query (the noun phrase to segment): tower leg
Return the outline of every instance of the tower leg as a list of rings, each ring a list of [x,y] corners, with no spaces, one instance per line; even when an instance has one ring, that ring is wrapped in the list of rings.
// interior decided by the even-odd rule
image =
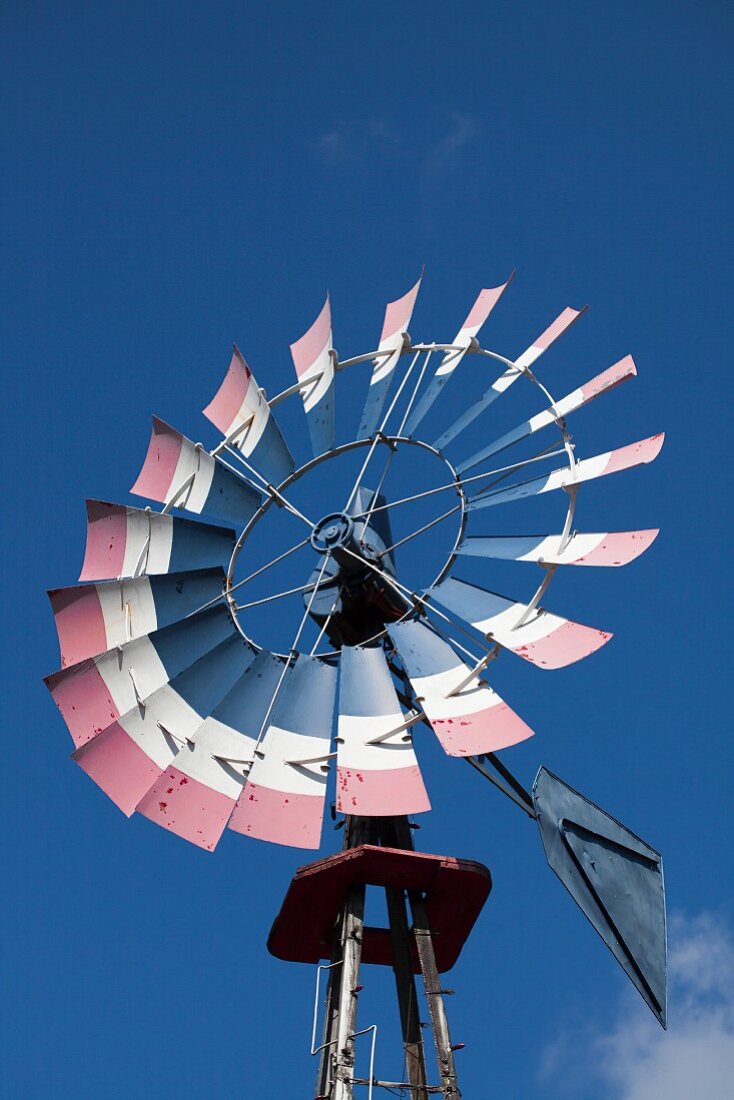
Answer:
[[[317,1082],[317,1096],[332,1100],[349,1100],[353,1097],[354,1041],[352,1037],[356,1029],[357,995],[354,991],[358,983],[363,933],[365,890],[364,885],[355,885],[350,889],[339,919],[338,933],[332,955],[326,999],[324,1029]],[[371,840],[373,829],[371,818],[346,817],[343,848],[356,847]]]
[[[410,951],[410,934],[407,918],[404,891],[387,887],[386,894],[388,915],[394,958],[394,969],[408,1081],[412,1087],[410,1095],[418,1100],[424,1100],[428,1097],[426,1067],[415,980],[412,971]]]
[[[437,1054],[439,1074],[445,1100],[459,1100],[461,1095],[457,1084],[454,1057],[440,978],[436,965],[432,938],[426,915],[425,904],[422,895],[410,890],[409,897],[413,919],[413,933],[415,937]]]
[[[456,1080],[455,1064],[441,982],[436,964],[432,938],[423,897],[419,892],[409,890],[408,895],[413,921],[413,934],[415,939],[434,1038],[443,1095],[447,1100],[460,1100],[461,1095]],[[386,818],[381,831],[383,843],[408,850],[414,850],[412,833],[406,817]]]

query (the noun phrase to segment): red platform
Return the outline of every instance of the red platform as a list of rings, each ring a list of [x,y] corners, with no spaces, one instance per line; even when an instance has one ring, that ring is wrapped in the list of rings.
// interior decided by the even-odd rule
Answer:
[[[315,963],[331,957],[334,928],[350,885],[361,884],[420,891],[424,893],[438,970],[443,973],[453,966],[491,890],[491,877],[488,869],[478,862],[371,845],[362,845],[301,867],[291,882],[268,939],[268,949],[275,957],[288,961]],[[365,926],[361,961],[370,964],[393,965],[393,953],[389,930]],[[417,955],[413,946],[413,970],[420,973]]]

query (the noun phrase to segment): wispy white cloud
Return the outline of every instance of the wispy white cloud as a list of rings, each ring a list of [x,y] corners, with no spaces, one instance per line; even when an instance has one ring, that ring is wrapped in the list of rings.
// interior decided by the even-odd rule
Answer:
[[[429,130],[421,136],[414,132],[410,133],[381,118],[359,123],[354,121],[340,123],[307,143],[312,156],[325,168],[356,168],[370,161],[384,165],[405,166],[412,165],[420,171],[434,176],[449,173],[461,164],[477,133],[477,121],[466,115],[453,112],[433,112]]]
[[[462,162],[477,133],[477,123],[472,117],[457,113],[452,113],[444,116],[442,127],[438,129],[425,151],[425,165],[429,170],[442,174],[454,169]]]
[[[563,1035],[544,1052],[540,1076],[548,1084],[563,1085],[567,1095],[592,1095],[599,1100],[724,1100],[734,1092],[734,940],[729,926],[705,912],[694,918],[674,917],[670,928],[670,986],[669,1031],[664,1034],[643,1005],[631,1012],[628,998],[602,1033],[589,1032],[584,1037]]]

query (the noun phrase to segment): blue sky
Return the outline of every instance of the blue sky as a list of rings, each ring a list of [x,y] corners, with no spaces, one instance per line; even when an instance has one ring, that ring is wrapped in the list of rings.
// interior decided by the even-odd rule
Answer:
[[[534,826],[461,763],[443,759],[426,738],[422,760],[434,807],[418,833],[421,848],[483,860],[492,868],[495,889],[450,982],[452,1026],[465,1096],[628,1099],[665,1093],[654,1070],[697,1081],[700,1063],[732,1065],[732,1011],[726,990],[699,977],[711,950],[731,965],[729,650],[730,614],[726,506],[730,486],[730,268],[727,264],[731,18],[724,3],[637,4],[139,4],[31,3],[6,7],[3,19],[5,525],[5,766],[2,773],[6,901],[3,912],[5,1074],[14,1097],[308,1096],[314,1068],[308,1055],[313,971],[270,959],[264,941],[294,867],[310,856],[228,835],[213,857],[137,818],[128,822],[67,758],[71,742],[40,680],[59,660],[45,589],[75,582],[83,550],[83,497],[124,500],[145,452],[151,411],[212,446],[216,439],[200,414],[225,371],[235,339],[271,394],[292,380],[288,350],[331,292],[336,346],[343,356],[375,347],[385,302],[407,291],[425,262],[426,275],[411,331],[415,339],[450,340],[480,289],[519,275],[483,332],[485,345],[517,355],[567,304],[590,311],[543,361],[542,377],[559,396],[632,351],[640,376],[572,423],[581,454],[590,455],[665,429],[667,444],[655,465],[592,487],[582,496],[586,530],[661,527],[654,549],[624,571],[579,570],[554,582],[552,608],[614,631],[614,641],[592,659],[551,676],[503,658],[497,681],[538,734],[505,757],[527,784],[543,762],[663,851],[681,975],[666,1039],[623,1040],[606,1062],[599,1044],[637,1016],[636,994],[547,869]],[[366,990],[363,1023],[381,1022],[378,1073],[396,1073],[389,986],[378,973]],[[722,1043],[713,1055],[694,1040],[714,1032]],[[296,408],[284,423],[306,445]],[[341,843],[327,827],[324,854]]]

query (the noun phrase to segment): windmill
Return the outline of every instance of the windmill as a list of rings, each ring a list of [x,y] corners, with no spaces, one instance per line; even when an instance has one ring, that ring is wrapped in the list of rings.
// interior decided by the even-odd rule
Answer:
[[[431,808],[416,754],[416,733],[427,726],[449,757],[462,758],[537,823],[547,860],[664,1027],[666,1022],[666,936],[661,854],[543,766],[529,792],[497,754],[534,733],[491,683],[496,659],[506,651],[545,671],[565,667],[599,650],[612,636],[544,607],[552,579],[565,566],[625,566],[651,546],[657,530],[581,533],[574,526],[583,484],[650,462],[662,448],[662,434],[580,459],[568,427],[568,417],[637,374],[629,355],[557,400],[535,373],[535,363],[585,312],[567,308],[514,360],[480,345],[480,332],[513,277],[500,287],[482,290],[451,344],[412,342],[408,331],[421,282],[387,306],[379,346],[343,360],[333,348],[330,299],[306,333],[291,346],[297,382],[269,401],[237,348],[205,415],[222,436],[210,451],[155,417],[146,459],[131,491],[161,508],[88,500],[86,550],[79,585],[50,591],[63,667],[45,680],[75,742],[74,760],[128,817],[135,812],[210,852],[228,829],[252,838],[305,849],[318,849],[334,776],[333,815],[344,836],[344,849],[296,871],[267,944],[274,956],[318,965],[311,1053],[319,1057],[317,1097],[338,1100],[386,1086],[419,1097],[460,1095],[440,975],[453,965],[491,889],[489,870],[477,862],[414,851],[412,817]],[[357,1018],[360,964],[390,965],[395,975],[405,1057],[403,1080],[375,1076],[375,1026],[360,1029]],[[502,505],[536,506],[548,497],[563,513],[541,534],[510,535],[495,522]],[[276,422],[276,410],[285,401],[303,404],[312,454],[298,465]],[[490,590],[484,580],[503,568],[531,574],[538,580],[522,600]],[[430,1084],[415,976],[422,976],[437,1061],[438,1082]],[[389,928],[368,928],[363,920],[366,886],[385,889]],[[360,370],[367,387],[363,410],[351,429],[335,414],[337,381],[354,409]],[[495,428],[518,380],[535,412]],[[441,530],[450,532],[434,571],[418,545]],[[354,1044],[363,1034],[371,1037],[369,1073],[358,1075]],[[268,560],[258,566],[252,548],[263,531]],[[479,566],[482,584],[456,575],[470,565]],[[279,591],[271,579],[284,567],[292,583]],[[323,481],[310,499],[304,488],[319,474]],[[416,566],[429,566],[428,581],[415,580]],[[277,639],[266,644],[257,635],[261,626]],[[399,531],[400,516],[418,517]]]

